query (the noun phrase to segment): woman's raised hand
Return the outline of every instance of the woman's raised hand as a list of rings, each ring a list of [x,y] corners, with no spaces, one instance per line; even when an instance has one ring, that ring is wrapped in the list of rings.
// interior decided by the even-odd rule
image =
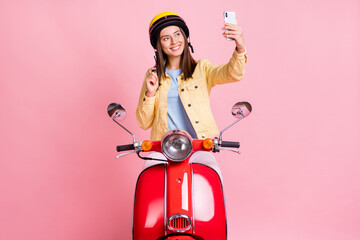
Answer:
[[[229,38],[235,41],[237,53],[241,53],[245,52],[245,47],[243,33],[242,29],[239,25],[228,23],[224,23],[223,31],[224,29],[223,35],[225,38]]]
[[[147,97],[151,97],[155,96],[157,88],[158,88],[159,84],[158,78],[156,73],[156,69],[157,68],[153,67],[149,69],[148,70],[149,74],[147,76],[145,80],[147,89],[146,93],[145,93]]]

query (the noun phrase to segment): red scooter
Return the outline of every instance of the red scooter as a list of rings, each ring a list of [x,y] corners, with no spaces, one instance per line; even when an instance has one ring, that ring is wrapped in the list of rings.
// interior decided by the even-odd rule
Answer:
[[[115,103],[110,104],[107,109],[110,117],[120,126],[133,136],[133,144],[117,146],[117,151],[129,151],[116,157],[118,158],[134,152],[143,160],[154,160],[163,161],[143,170],[138,178],[135,194],[133,217],[133,240],[183,240],[190,239],[222,240],[227,239],[227,230],[225,205],[221,180],[217,172],[208,166],[198,163],[188,162],[193,153],[199,151],[208,151],[218,152],[224,148],[239,153],[241,153],[233,148],[239,148],[239,142],[222,141],[222,133],[239,121],[250,114],[252,107],[248,102],[239,102],[232,107],[232,114],[238,119],[220,132],[219,136],[212,139],[192,139],[189,134],[181,130],[172,130],[165,134],[161,141],[136,141],[135,136],[117,121],[125,118],[126,112],[122,105]],[[161,152],[168,160],[157,159],[141,156],[141,152]]]

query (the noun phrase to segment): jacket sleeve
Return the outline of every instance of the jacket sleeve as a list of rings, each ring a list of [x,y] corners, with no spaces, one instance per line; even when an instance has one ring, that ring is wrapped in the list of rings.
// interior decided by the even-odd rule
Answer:
[[[227,64],[219,65],[214,65],[207,61],[204,65],[204,69],[206,73],[208,89],[210,89],[214,86],[218,84],[222,84],[240,81],[244,75],[244,67],[247,60],[246,51],[240,54],[235,50],[230,60]]]
[[[141,90],[141,91],[136,112],[137,121],[140,127],[145,130],[151,127],[152,126],[155,115],[155,102],[156,96],[152,97],[147,97],[145,94],[146,90],[146,86],[145,79]],[[158,90],[157,93],[158,95]]]

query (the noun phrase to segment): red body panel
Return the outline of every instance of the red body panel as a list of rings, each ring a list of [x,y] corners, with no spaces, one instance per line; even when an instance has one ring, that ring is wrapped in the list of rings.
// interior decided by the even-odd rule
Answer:
[[[225,240],[227,236],[226,215],[222,184],[216,171],[204,165],[194,163],[192,164],[193,170],[193,189],[194,225],[195,235],[207,240],[215,239],[218,240]]]
[[[161,236],[164,236],[165,230],[164,221],[165,207],[164,203],[165,187],[165,167],[164,163],[159,165],[153,166],[143,171],[140,175],[138,179],[135,193],[133,225],[133,240],[152,240],[157,239]]]
[[[173,215],[180,214],[188,215],[193,223],[192,214],[193,214],[192,207],[192,182],[191,165],[187,162],[189,161],[179,162],[180,163],[169,162],[167,169],[167,220]],[[183,233],[192,233],[192,227]]]

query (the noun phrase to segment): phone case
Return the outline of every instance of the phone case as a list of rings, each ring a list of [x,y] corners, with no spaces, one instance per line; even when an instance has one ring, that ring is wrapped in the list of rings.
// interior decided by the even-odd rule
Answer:
[[[236,24],[236,16],[235,12],[227,11],[225,11],[224,14],[224,21],[228,23]]]
[[[229,11],[225,11],[224,14],[224,22],[228,23],[237,24],[236,17],[236,16],[235,12]],[[231,40],[233,39],[227,38],[227,40]]]

